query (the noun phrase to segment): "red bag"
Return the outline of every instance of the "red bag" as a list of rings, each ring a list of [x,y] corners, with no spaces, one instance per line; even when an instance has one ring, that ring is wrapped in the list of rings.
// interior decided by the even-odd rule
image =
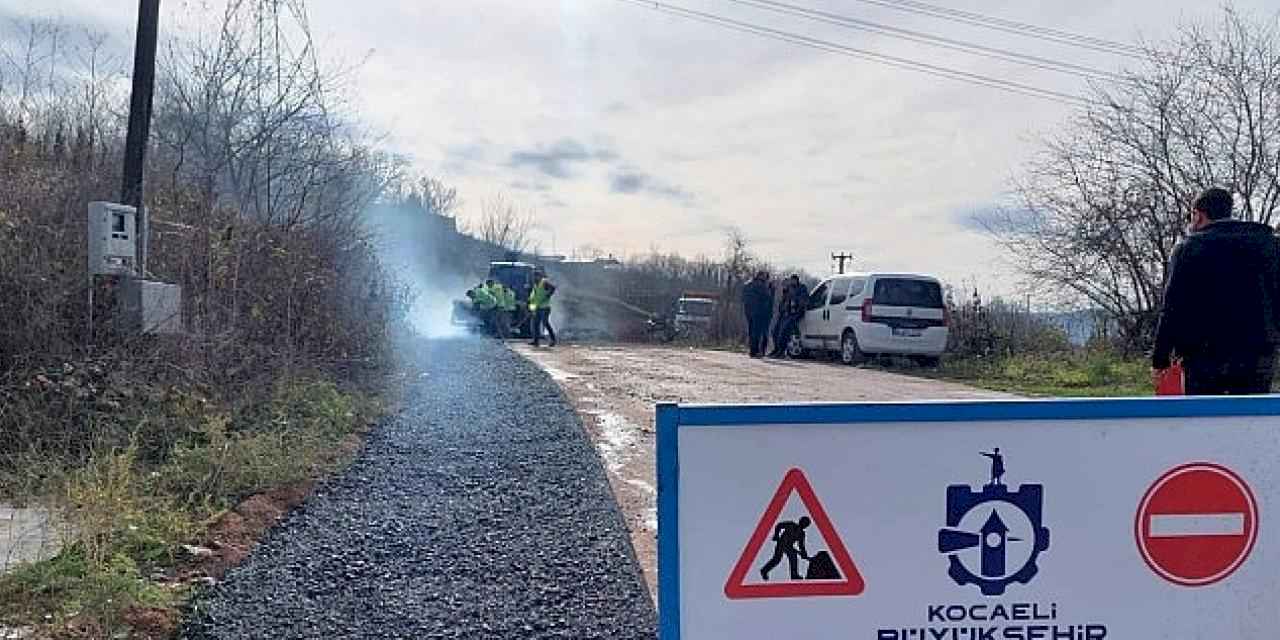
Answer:
[[[1175,362],[1168,368],[1161,372],[1159,380],[1157,382],[1155,392],[1157,396],[1168,396],[1185,395],[1184,374],[1183,369],[1180,362]]]

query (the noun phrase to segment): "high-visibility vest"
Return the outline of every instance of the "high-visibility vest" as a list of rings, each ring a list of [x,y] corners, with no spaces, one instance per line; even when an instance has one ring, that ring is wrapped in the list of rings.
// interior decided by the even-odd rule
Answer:
[[[513,311],[516,309],[515,298],[513,290],[500,283],[495,283],[492,293],[496,301],[497,306],[505,311]]]
[[[540,309],[550,309],[550,301],[551,295],[544,285],[544,281],[540,281],[531,291],[529,297],[529,307],[531,311],[537,311]]]
[[[505,310],[503,287],[502,283],[495,282],[492,286],[488,286],[487,290],[494,300],[494,306],[499,309]]]
[[[473,298],[475,307],[482,310],[488,310],[494,308],[497,303],[489,289],[483,285],[473,288],[474,296]]]

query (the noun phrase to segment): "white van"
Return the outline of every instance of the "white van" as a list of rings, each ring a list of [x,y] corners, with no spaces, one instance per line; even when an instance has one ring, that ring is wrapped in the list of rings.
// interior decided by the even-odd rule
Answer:
[[[823,281],[811,291],[807,312],[801,322],[798,335],[793,335],[787,351],[794,358],[809,352],[838,352],[843,363],[856,365],[867,355],[906,355],[926,366],[936,366],[947,346],[949,317],[940,281],[934,277],[916,274],[884,273],[835,275]]]

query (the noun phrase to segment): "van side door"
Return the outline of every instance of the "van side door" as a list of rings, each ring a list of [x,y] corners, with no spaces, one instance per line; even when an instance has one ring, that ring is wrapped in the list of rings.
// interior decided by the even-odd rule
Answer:
[[[816,349],[825,348],[823,336],[826,324],[824,319],[830,290],[829,281],[824,281],[812,290],[810,294],[807,309],[801,321],[800,328],[801,341],[803,346],[808,349]]]
[[[824,315],[823,339],[828,349],[839,349],[841,336],[846,325],[846,312],[844,308],[848,297],[851,279],[847,277],[837,277],[830,281],[830,292]]]

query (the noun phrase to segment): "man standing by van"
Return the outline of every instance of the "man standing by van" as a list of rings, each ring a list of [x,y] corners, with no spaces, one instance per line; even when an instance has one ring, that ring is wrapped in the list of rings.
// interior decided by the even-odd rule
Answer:
[[[742,300],[748,326],[749,353],[752,358],[764,357],[768,348],[769,327],[773,309],[774,291],[768,280],[768,274],[764,271],[758,271],[755,276],[743,289]]]
[[[776,358],[785,357],[788,346],[792,336],[797,330],[807,307],[809,295],[808,289],[802,282],[798,274],[792,274],[784,286],[774,327],[774,346],[770,356]]]
[[[1159,379],[1170,365],[1173,354],[1182,359],[1185,373],[1185,392],[1189,395],[1237,395],[1270,393],[1277,347],[1280,343],[1280,242],[1269,225],[1231,219],[1234,199],[1225,189],[1207,189],[1193,203],[1187,236],[1175,249],[1169,263],[1167,279],[1152,358],[1153,378]]]

